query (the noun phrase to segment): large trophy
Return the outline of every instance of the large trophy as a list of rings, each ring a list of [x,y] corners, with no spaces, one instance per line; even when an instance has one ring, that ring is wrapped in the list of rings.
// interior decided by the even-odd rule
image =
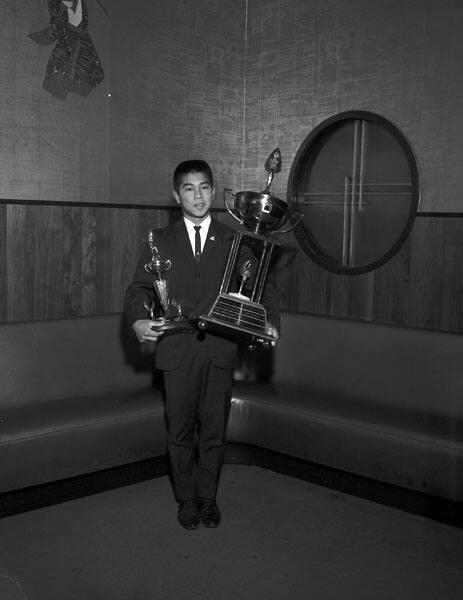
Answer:
[[[170,268],[172,263],[170,259],[162,258],[155,244],[154,235],[150,230],[148,237],[148,242],[151,252],[151,260],[144,265],[145,271],[155,276],[153,283],[153,287],[158,300],[157,304],[154,300],[151,304],[143,303],[151,320],[156,321],[152,329],[166,334],[183,332],[192,330],[193,326],[186,316],[182,315],[182,308],[181,303],[170,297],[169,290],[169,282],[164,275]]]
[[[227,210],[240,224],[246,227],[247,231],[238,230],[234,236],[223,277],[218,297],[207,314],[200,315],[198,324],[201,329],[213,331],[223,335],[250,339],[251,346],[257,341],[266,346],[275,340],[267,331],[267,312],[261,301],[274,249],[279,243],[269,238],[273,234],[290,232],[297,224],[284,231],[276,229],[285,223],[289,215],[287,203],[271,194],[270,189],[275,174],[281,171],[281,153],[277,147],[270,155],[265,164],[265,170],[269,173],[266,187],[262,192],[242,191],[234,194],[229,190],[224,190],[224,203]]]

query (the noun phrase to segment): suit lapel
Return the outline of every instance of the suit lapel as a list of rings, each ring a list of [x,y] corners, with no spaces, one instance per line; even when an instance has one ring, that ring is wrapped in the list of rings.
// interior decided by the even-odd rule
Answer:
[[[178,246],[178,247],[185,258],[185,260],[193,266],[195,265],[195,262],[192,250],[191,245],[185,225],[183,219],[180,219],[175,225],[175,234]]]
[[[217,243],[217,235],[215,231],[214,222],[211,220],[205,243],[203,249],[201,256],[201,263],[204,263],[208,258],[214,251],[214,247]]]
[[[229,233],[224,230],[220,225],[221,224],[213,219],[212,218],[201,258],[201,261],[208,261],[212,257],[216,256],[218,250],[222,249],[224,242],[228,245],[231,241],[231,237],[229,241],[228,239]]]

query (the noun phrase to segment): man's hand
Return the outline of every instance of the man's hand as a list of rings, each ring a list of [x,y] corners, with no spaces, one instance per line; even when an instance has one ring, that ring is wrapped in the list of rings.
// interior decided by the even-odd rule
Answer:
[[[276,341],[280,338],[280,334],[278,330],[275,326],[268,322],[266,332],[267,334],[272,336],[275,339],[270,342],[271,346],[275,346],[276,345]]]
[[[148,319],[141,319],[134,322],[132,326],[134,331],[137,338],[140,343],[149,342],[156,342],[161,335],[162,337],[163,332],[156,331],[151,328],[157,323],[155,321]]]

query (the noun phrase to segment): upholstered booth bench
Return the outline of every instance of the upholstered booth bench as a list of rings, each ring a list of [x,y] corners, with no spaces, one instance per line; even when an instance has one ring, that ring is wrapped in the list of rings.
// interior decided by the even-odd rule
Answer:
[[[126,334],[120,315],[110,315],[6,324],[0,325],[0,369],[2,385],[0,392],[0,492],[65,478],[136,461],[164,453],[166,436],[161,391],[150,368],[138,353],[137,343]]]
[[[262,362],[271,374],[269,381],[240,381],[236,387],[228,432],[229,439],[279,452],[354,474],[452,500],[463,501],[463,335],[290,313],[282,317],[282,337],[273,355]],[[257,375],[262,374],[262,366],[257,359]]]
[[[275,349],[258,349],[253,353],[244,352],[235,387],[227,433],[230,442],[258,447],[451,500],[463,501],[463,339],[461,335],[386,326],[293,313],[282,314],[282,338]],[[152,368],[152,354],[141,355],[139,346],[125,333],[120,314],[0,325],[0,493],[88,473],[165,454],[166,436],[160,376]]]

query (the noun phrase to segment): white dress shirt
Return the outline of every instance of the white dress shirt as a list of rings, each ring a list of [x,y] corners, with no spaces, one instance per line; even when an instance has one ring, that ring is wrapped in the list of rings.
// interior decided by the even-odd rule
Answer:
[[[211,221],[211,217],[209,214],[200,225],[201,227],[200,231],[201,245],[201,253],[203,252],[204,246],[207,236],[209,228]],[[193,254],[194,256],[195,250],[195,223],[184,217],[184,221],[186,226]]]

